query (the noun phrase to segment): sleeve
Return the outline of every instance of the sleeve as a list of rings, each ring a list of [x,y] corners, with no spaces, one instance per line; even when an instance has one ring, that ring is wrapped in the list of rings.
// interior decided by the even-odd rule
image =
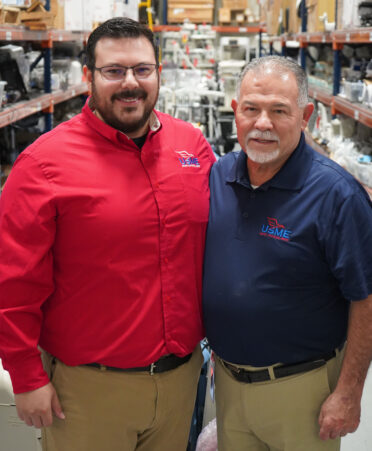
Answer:
[[[52,245],[54,241],[56,222],[56,214],[51,187],[42,169],[32,156],[23,153],[17,160],[5,185],[0,200],[0,354],[5,369],[9,371],[15,394],[36,389],[48,383],[48,378],[42,365],[38,344],[43,317],[42,305],[54,290]]]
[[[326,259],[344,297],[349,300],[361,300],[367,298],[372,292],[372,204],[368,196],[363,189],[357,185],[353,193],[341,198],[340,194],[331,190],[327,197],[327,201],[324,206],[322,216],[330,218],[323,224],[324,236],[323,240],[325,251]]]

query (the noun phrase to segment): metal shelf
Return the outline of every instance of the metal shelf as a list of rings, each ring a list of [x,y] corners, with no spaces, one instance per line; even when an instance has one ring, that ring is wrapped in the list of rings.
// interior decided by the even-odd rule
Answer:
[[[339,44],[365,43],[372,43],[372,27],[366,27],[364,28],[355,29],[347,30],[337,30],[332,33],[332,37],[333,41]]]
[[[325,33],[321,32],[311,33],[303,32],[305,33],[300,33],[296,35],[297,40],[298,40],[303,44],[311,44],[309,43],[319,44],[332,43],[332,34],[330,33]]]
[[[71,41],[75,42],[78,41],[82,42],[86,41],[90,33],[90,31],[75,32],[63,30],[51,30],[39,31],[29,30],[23,26],[5,25],[0,25],[0,41],[50,41],[54,42],[67,41]]]
[[[314,99],[319,101],[328,106],[332,107],[332,114],[344,114],[365,125],[372,128],[372,110],[366,107],[361,104],[355,103],[350,102],[350,101],[339,96],[333,96],[324,90],[320,88],[309,86],[309,96]]]
[[[308,90],[309,92],[309,96],[315,100],[317,100],[325,104],[325,105],[332,106],[333,95],[324,90],[320,88],[312,86],[309,86]]]
[[[270,43],[278,40],[284,43],[289,40],[298,40],[303,43],[317,43],[319,44],[324,43],[349,44],[372,43],[372,27],[346,30],[338,30],[331,32],[304,32],[293,35],[283,34],[279,36],[270,36]]]
[[[332,104],[332,113],[337,114],[341,113],[346,115],[367,126],[368,127],[372,127],[372,110],[357,103],[353,103],[339,96],[334,96]]]
[[[53,107],[53,105],[60,103],[74,97],[88,93],[88,86],[85,82],[80,84],[70,87],[65,91],[61,90],[55,91],[49,94],[44,94],[31,100],[20,102],[5,108],[0,111],[0,127],[3,127],[29,116],[41,111],[49,109]]]
[[[211,26],[212,30],[218,33],[252,33],[254,34],[267,31],[265,27],[259,25],[255,26]],[[154,32],[171,31],[180,31],[183,27],[179,25],[154,25],[153,30]]]

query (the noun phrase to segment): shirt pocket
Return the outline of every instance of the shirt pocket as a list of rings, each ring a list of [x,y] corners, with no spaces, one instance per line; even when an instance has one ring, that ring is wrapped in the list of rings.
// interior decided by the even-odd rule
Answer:
[[[208,223],[209,207],[209,178],[207,174],[189,173],[183,173],[181,176],[183,181],[185,194],[185,199],[187,204],[188,216],[191,221],[201,223]]]

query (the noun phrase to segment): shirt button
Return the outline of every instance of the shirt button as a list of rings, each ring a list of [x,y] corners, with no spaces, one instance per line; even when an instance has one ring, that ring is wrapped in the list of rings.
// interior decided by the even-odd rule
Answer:
[[[167,264],[169,262],[168,258],[164,258],[164,262]]]
[[[244,218],[248,218],[249,215],[248,212],[244,212],[243,215]]]
[[[250,193],[250,196],[248,196],[252,199],[255,198],[256,194],[255,196],[255,193]]]
[[[162,219],[162,223],[165,227],[166,223],[166,220],[164,219]]]
[[[169,295],[166,295],[165,298],[165,300],[169,302],[171,299]]]

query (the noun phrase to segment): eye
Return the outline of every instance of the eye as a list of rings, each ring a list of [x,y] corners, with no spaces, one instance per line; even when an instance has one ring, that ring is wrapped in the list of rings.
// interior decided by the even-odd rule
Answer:
[[[256,108],[252,106],[248,106],[244,108],[244,111],[247,112],[253,112],[257,111],[257,108]]]
[[[280,115],[284,114],[285,112],[285,111],[281,109],[278,109],[274,110],[274,113]]]
[[[103,74],[112,77],[119,77],[123,75],[124,69],[119,67],[107,67],[103,69]]]
[[[114,74],[118,74],[122,73],[122,69],[114,68],[110,68],[106,70],[107,73]]]
[[[141,66],[136,66],[134,69],[137,76],[144,77],[149,76],[153,69],[153,66],[145,65],[139,65]]]

